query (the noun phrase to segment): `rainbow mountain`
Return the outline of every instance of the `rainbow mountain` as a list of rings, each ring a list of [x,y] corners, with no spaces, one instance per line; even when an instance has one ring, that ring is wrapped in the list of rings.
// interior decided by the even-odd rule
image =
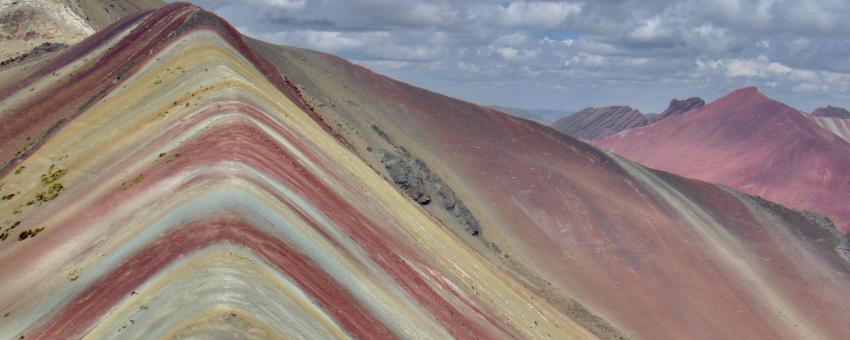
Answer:
[[[219,17],[188,4],[175,4],[129,15],[4,80],[0,95],[0,188],[3,229],[0,238],[0,335],[11,338],[465,338],[841,338],[847,336],[850,301],[848,240],[826,217],[791,209],[720,186],[648,169],[532,122],[397,82],[330,55],[247,40]]]

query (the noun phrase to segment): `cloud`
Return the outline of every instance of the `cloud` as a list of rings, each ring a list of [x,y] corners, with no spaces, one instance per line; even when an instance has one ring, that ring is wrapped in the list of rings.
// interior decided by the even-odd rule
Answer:
[[[337,51],[359,47],[363,46],[363,42],[354,38],[344,36],[341,32],[327,32],[305,31],[300,32],[296,32],[308,45],[321,50],[332,51]]]
[[[741,11],[741,5],[739,0],[714,0],[716,1],[711,1],[705,4],[707,11],[726,21],[731,21],[738,17],[738,15]]]
[[[533,26],[537,26],[549,28],[556,27],[564,23],[569,17],[581,13],[583,4],[565,2],[523,1],[516,1],[509,4],[501,9],[501,19],[504,24],[515,26],[522,25]]]
[[[241,2],[221,0],[196,0],[192,1],[225,17],[245,34],[275,43],[298,46],[334,53],[394,77],[444,93],[477,102],[539,107],[576,108],[592,104],[627,103],[651,111],[662,110],[672,96],[703,96],[711,99],[737,87],[754,85],[769,88],[771,95],[806,109],[825,103],[850,106],[842,92],[850,90],[850,22],[843,17],[850,12],[849,1],[827,0],[726,0],[704,1],[627,0],[509,1],[473,0],[248,0]]]
[[[765,56],[759,56],[758,58],[752,59],[727,59],[716,61],[725,69],[727,77],[768,78],[787,75],[793,71],[787,66],[780,63],[772,62]]]
[[[411,23],[415,23],[437,25],[447,20],[452,21],[455,19],[456,14],[450,7],[437,5],[430,3],[417,3],[411,8],[407,17]]]
[[[523,32],[511,32],[513,33],[498,36],[495,40],[495,44],[510,46],[519,46],[528,41],[528,36],[527,34]]]
[[[539,51],[535,50],[519,49],[511,47],[503,47],[495,49],[498,54],[503,58],[507,60],[514,61],[523,60],[533,58],[538,55]]]
[[[542,40],[543,43],[549,45],[561,46],[566,47],[571,47],[577,42],[575,41],[577,40],[568,38],[561,40],[556,40],[552,39],[547,36],[545,36]]]
[[[582,52],[575,56],[574,56],[569,60],[564,63],[568,66],[571,65],[575,66],[578,65],[584,65],[593,67],[597,67],[604,66],[608,64],[608,58],[600,55],[592,54]]]
[[[304,8],[306,0],[251,0],[260,4],[265,4],[269,5],[274,8],[282,9],[287,10],[293,10],[300,9]]]
[[[664,26],[661,19],[659,17],[655,17],[642,22],[644,23],[629,33],[628,37],[638,42],[649,43],[655,43],[668,40],[674,37],[672,30]]]
[[[845,92],[850,88],[850,74],[818,70],[796,69],[780,63],[772,61],[764,55],[751,59],[740,59],[736,58],[704,61],[705,60],[697,60],[697,77],[710,77],[719,73],[728,78],[745,78],[750,81],[759,80],[764,85],[774,88],[778,88],[784,84],[788,84],[788,90],[792,93],[827,93],[831,91]]]
[[[829,90],[829,86],[824,84],[819,85],[815,84],[807,83],[800,83],[792,87],[792,91],[800,93],[821,92],[825,92]]]
[[[262,33],[257,36],[267,41],[296,43],[305,47],[333,53],[358,48],[364,46],[365,42],[355,37],[341,32],[300,30],[302,31],[292,31],[268,33]]]

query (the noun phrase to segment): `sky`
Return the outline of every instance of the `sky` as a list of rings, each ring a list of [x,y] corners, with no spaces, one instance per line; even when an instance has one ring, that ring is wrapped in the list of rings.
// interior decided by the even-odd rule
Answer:
[[[739,87],[756,86],[767,95],[804,111],[827,105],[850,107],[850,0],[692,0],[674,1],[642,0],[532,1],[437,0],[425,1],[402,0],[190,0],[195,4],[221,15],[244,34],[273,43],[309,48],[338,55],[375,71],[430,90],[477,103],[526,108],[576,110],[587,106],[630,105],[645,113],[662,111],[672,98],[701,97],[711,101]]]

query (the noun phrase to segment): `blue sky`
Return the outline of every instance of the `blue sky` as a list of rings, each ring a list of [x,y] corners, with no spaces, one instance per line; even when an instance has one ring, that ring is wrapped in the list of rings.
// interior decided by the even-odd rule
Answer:
[[[566,1],[468,1],[358,0],[249,0],[245,1],[195,0],[196,4],[222,15],[246,35],[275,43],[304,47],[336,54],[390,76],[432,90],[474,102],[528,108],[578,109],[587,106],[630,105],[648,113],[663,110],[671,98],[698,96],[712,100],[738,87],[757,86],[769,96],[806,111],[829,104],[850,107],[850,26],[846,17],[850,10],[850,1],[754,0],[677,1],[633,0]]]

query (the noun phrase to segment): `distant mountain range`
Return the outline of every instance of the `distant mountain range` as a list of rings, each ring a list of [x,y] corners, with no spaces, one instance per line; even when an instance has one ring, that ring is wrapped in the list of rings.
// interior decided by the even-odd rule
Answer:
[[[582,139],[590,140],[599,139],[628,129],[647,125],[669,117],[681,114],[706,105],[703,99],[694,97],[683,100],[672,99],[666,110],[658,114],[646,115],[637,110],[627,106],[588,107],[574,114],[560,119],[550,124],[554,128],[565,134]]]
[[[642,126],[646,124],[649,120],[639,111],[634,109],[629,106],[610,106],[606,107],[589,107],[581,110],[570,116],[557,120],[551,124],[552,127],[565,134],[582,139],[596,139],[613,134],[626,129]]]
[[[538,122],[545,125],[548,125],[557,120],[570,115],[577,111],[571,110],[538,109],[526,109],[509,107],[494,105],[490,105],[489,107],[508,114],[518,117]]]

